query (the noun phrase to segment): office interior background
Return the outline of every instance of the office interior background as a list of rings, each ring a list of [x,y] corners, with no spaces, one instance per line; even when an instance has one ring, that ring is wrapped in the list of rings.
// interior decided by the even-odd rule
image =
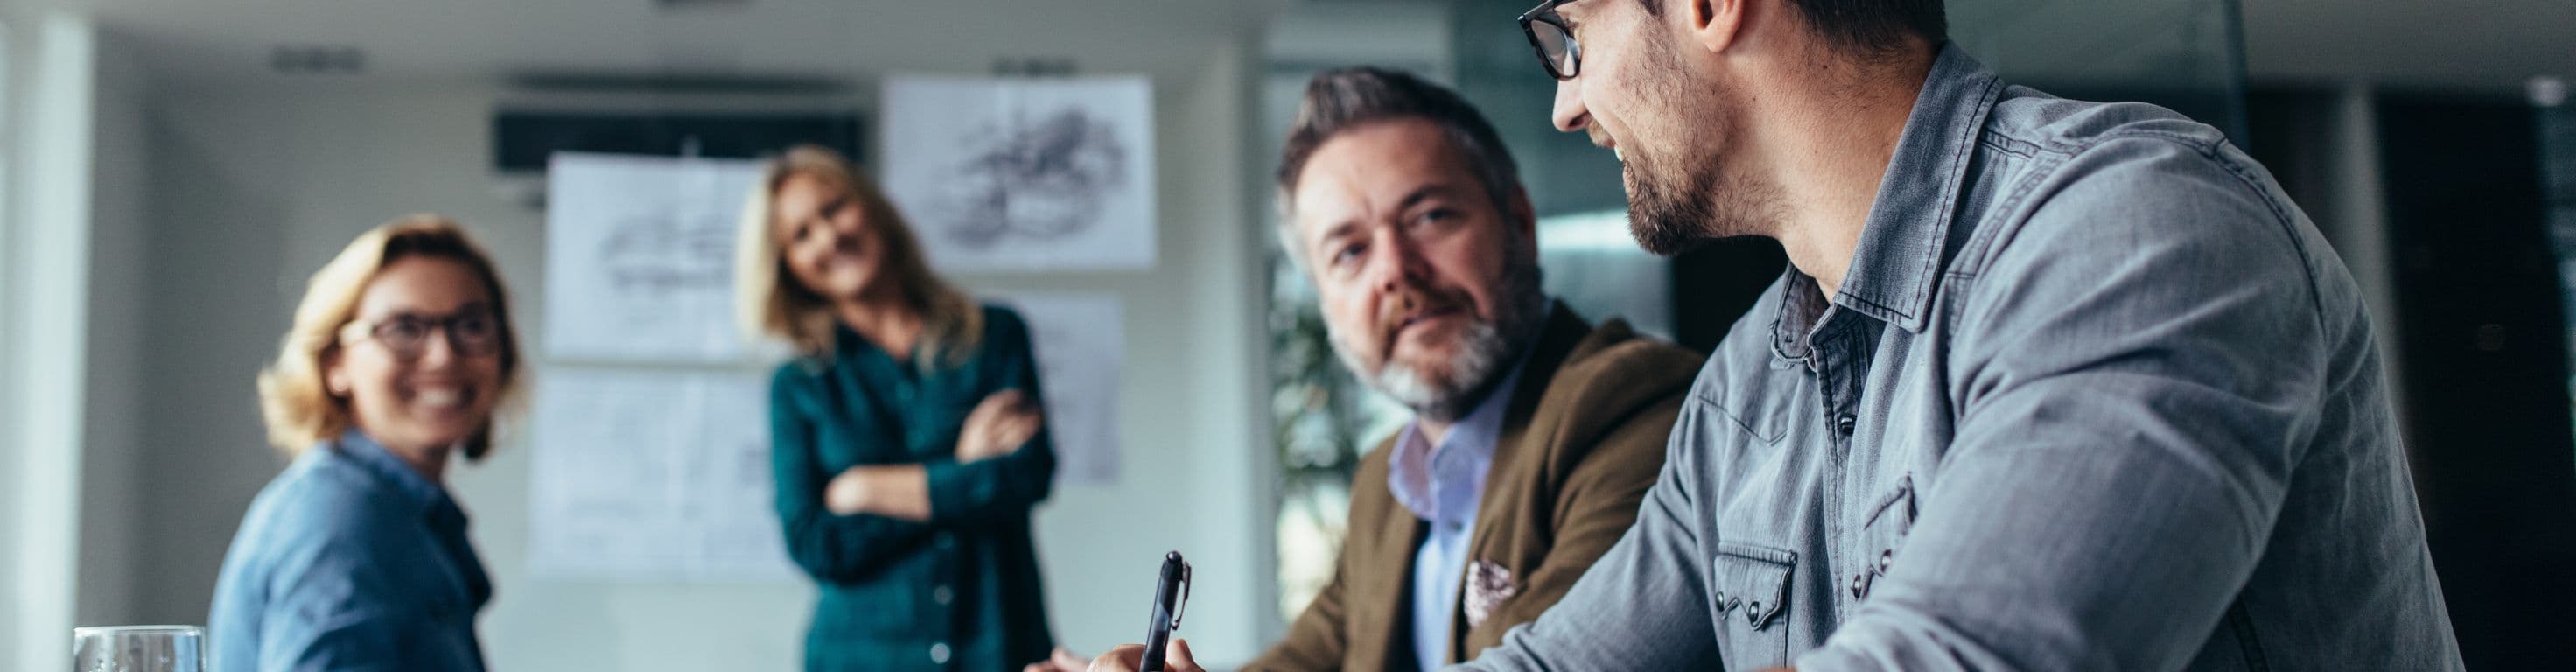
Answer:
[[[1589,317],[1625,316],[1649,331],[1705,351],[1782,266],[1776,245],[1740,240],[1661,260],[1628,242],[1614,159],[1546,122],[1552,89],[1511,20],[1535,0],[948,0],[617,0],[386,2],[291,0],[0,0],[0,466],[0,668],[62,670],[74,625],[203,622],[221,557],[251,496],[283,465],[263,441],[251,376],[273,353],[305,278],[357,233],[404,212],[439,211],[467,223],[500,259],[523,335],[546,328],[544,164],[508,157],[572,140],[509,133],[511,119],[538,117],[630,129],[612,151],[676,154],[689,135],[775,132],[723,128],[781,114],[829,120],[823,137],[872,162],[880,80],[892,73],[986,76],[1143,75],[1152,87],[1155,217],[1150,269],[958,274],[977,293],[1070,289],[1114,295],[1124,303],[1115,479],[1059,487],[1035,518],[1055,636],[1083,652],[1137,639],[1154,560],[1182,548],[1198,569],[1184,636],[1214,665],[1240,664],[1275,639],[1330,569],[1352,465],[1403,416],[1350,381],[1323,343],[1309,288],[1275,245],[1271,169],[1303,81],[1320,69],[1365,63],[1411,70],[1458,87],[1502,128],[1538,207],[1549,288]],[[2554,668],[2576,659],[2576,438],[2571,438],[2570,320],[2576,312],[2576,4],[2558,0],[2135,0],[2119,3],[1953,0],[1952,37],[2011,81],[2074,98],[2158,102],[2224,129],[2279,176],[2370,294],[2448,607],[2471,669]],[[543,450],[516,432],[490,458],[450,477],[499,591],[479,623],[490,660],[503,669],[769,670],[794,668],[814,590],[798,581],[612,581],[540,577],[529,572],[531,456]],[[538,386],[550,363],[532,348]]]

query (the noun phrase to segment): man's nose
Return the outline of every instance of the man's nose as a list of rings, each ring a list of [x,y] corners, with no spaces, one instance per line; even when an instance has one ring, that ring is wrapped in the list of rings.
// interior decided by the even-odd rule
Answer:
[[[1427,264],[1412,241],[1401,235],[1390,232],[1382,232],[1376,247],[1384,252],[1371,260],[1372,285],[1379,291],[1392,294],[1410,287],[1419,286],[1423,277],[1427,272]]]
[[[1557,129],[1564,132],[1578,132],[1584,130],[1588,123],[1588,110],[1582,100],[1579,80],[1559,80],[1557,85],[1552,107],[1552,121]]]

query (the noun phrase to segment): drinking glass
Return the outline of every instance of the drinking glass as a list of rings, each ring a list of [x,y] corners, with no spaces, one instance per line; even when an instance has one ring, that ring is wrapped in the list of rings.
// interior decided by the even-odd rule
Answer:
[[[74,632],[74,672],[204,672],[204,631],[201,627],[181,625],[156,625],[152,626],[113,626],[76,628]]]

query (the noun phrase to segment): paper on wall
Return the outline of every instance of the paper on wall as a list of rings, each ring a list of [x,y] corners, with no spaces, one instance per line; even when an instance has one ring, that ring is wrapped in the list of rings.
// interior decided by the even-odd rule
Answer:
[[[732,298],[735,233],[739,214],[762,169],[758,161],[572,153],[556,153],[548,170],[545,350],[553,358],[596,361],[731,362],[747,358],[744,340],[735,327]]]
[[[988,78],[894,76],[883,84],[882,147],[886,191],[917,229],[928,257],[940,272],[1021,272],[1051,270],[1139,270],[1154,266],[1155,176],[1150,85],[1146,77]]]
[[[733,372],[549,369],[539,379],[533,416],[530,563],[537,576],[570,579],[656,581],[785,581],[801,577],[787,558],[774,509],[764,379],[756,374]]]
[[[1087,292],[1031,293],[1000,294],[995,301],[1009,305],[1027,321],[1038,364],[1047,422],[1058,453],[1058,483],[1105,485],[1116,481],[1119,466],[1119,374],[1124,350],[1123,305],[1114,294]]]

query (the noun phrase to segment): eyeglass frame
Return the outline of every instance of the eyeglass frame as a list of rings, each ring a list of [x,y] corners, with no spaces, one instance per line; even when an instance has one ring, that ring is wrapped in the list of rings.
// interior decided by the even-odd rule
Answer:
[[[1547,0],[1536,7],[1519,15],[1516,20],[1547,73],[1557,81],[1570,81],[1580,73],[1581,49],[1572,29],[1555,9],[1574,0]],[[1560,71],[1558,63],[1548,52],[1533,26],[1533,22],[1547,24],[1563,35],[1566,48],[1566,64],[1568,71]]]
[[[372,320],[353,319],[336,332],[339,342],[344,346],[360,339],[375,341],[400,360],[409,361],[424,355],[432,334],[443,336],[452,352],[460,356],[489,356],[499,354],[503,349],[508,334],[499,314],[487,307],[476,307],[442,316],[429,316],[411,313],[400,313],[384,318]],[[384,329],[401,324],[406,320],[416,321],[423,329],[420,341],[408,347],[399,345],[380,334]],[[487,339],[478,343],[460,333],[461,324],[472,319],[490,320],[491,326]]]

